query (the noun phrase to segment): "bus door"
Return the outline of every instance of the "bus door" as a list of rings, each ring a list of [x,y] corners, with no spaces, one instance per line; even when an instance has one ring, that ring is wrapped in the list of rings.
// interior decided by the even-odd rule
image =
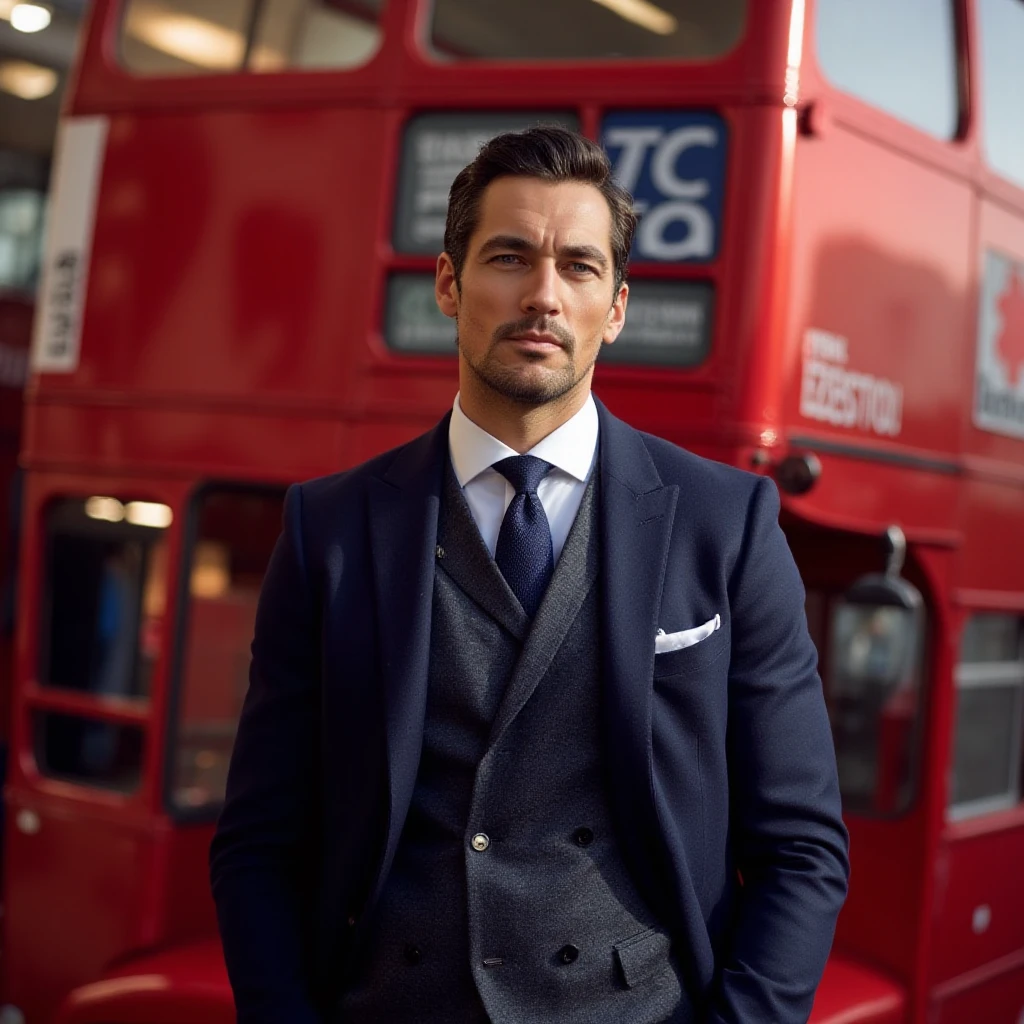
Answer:
[[[174,602],[168,583],[176,556],[172,508],[181,506],[180,488],[157,479],[114,480],[108,476],[29,473],[26,488],[18,662],[19,686],[15,702],[4,842],[4,996],[30,1020],[47,1021],[70,985],[101,970],[112,956],[150,941],[158,910],[153,883],[163,872],[157,848],[157,783],[163,750],[161,727],[169,612]]]
[[[248,678],[249,649],[261,580],[279,530],[283,493],[280,486],[209,481],[197,487],[183,481],[48,474],[32,473],[26,503],[25,579],[35,580],[25,598],[39,612],[22,623],[21,673],[13,770],[9,793],[5,906],[4,997],[31,1021],[48,1021],[69,990],[101,978],[110,966],[142,951],[215,936],[206,862],[213,824],[223,798],[229,757]],[[222,980],[216,946],[208,948],[206,971]]]

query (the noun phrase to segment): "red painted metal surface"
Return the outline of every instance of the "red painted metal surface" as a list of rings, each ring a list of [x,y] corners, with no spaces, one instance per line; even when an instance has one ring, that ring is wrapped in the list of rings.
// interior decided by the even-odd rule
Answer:
[[[233,1024],[235,1018],[233,1002],[219,946],[213,939],[184,946],[171,948],[156,954],[137,958],[123,964],[100,979],[76,989],[67,996],[53,1024],[136,1024],[141,1020],[153,1024]]]
[[[906,993],[901,987],[877,972],[839,954],[834,954],[830,958],[816,996],[809,1024],[899,1024],[906,1019]]]
[[[231,1020],[230,999],[218,950],[204,862],[213,822],[176,820],[164,800],[168,750],[190,501],[208,480],[281,484],[350,466],[429,427],[452,401],[455,358],[396,356],[382,341],[384,286],[390,270],[432,271],[433,259],[394,253],[391,234],[401,133],[410,116],[432,110],[571,110],[592,137],[606,111],[693,110],[721,115],[730,136],[721,245],[709,264],[634,264],[634,279],[709,281],[717,291],[711,355],[692,371],[601,365],[595,389],[619,416],[706,455],[769,474],[790,453],[816,453],[823,473],[809,494],[784,499],[783,522],[809,590],[835,594],[881,563],[880,532],[897,521],[909,537],[908,575],[925,596],[929,629],[917,795],[907,813],[881,819],[849,816],[854,878],[812,1020],[821,1023],[1006,1020],[1024,1000],[1024,903],[1006,880],[1021,857],[1024,816],[1013,812],[951,827],[945,818],[959,636],[970,611],[996,607],[1024,614],[1024,546],[1018,542],[1024,491],[1024,443],[979,430],[970,422],[981,252],[992,247],[1024,262],[1024,193],[986,171],[974,114],[953,143],[927,137],[831,88],[815,64],[813,2],[803,34],[799,107],[784,103],[787,56],[800,2],[752,2],[745,40],[722,61],[685,66],[436,64],[422,56],[417,39],[419,0],[392,0],[385,9],[383,46],[368,66],[352,71],[136,80],[114,65],[119,3],[96,0],[68,114],[109,118],[77,369],[40,376],[31,384],[22,457],[27,469],[12,761],[8,791],[2,999],[19,1004],[34,1024],[101,1024]],[[44,567],[43,514],[54,497],[96,494],[162,502],[175,513],[168,535],[166,614],[154,627],[159,658],[146,702],[128,704],[47,689],[37,668]],[[146,734],[140,787],[123,797],[43,777],[33,759],[33,716],[60,709],[137,723]],[[808,418],[800,401],[810,331],[844,339],[849,369],[898,382],[904,392],[900,430],[893,436]],[[959,44],[971,95],[977,95],[977,38],[967,32]],[[228,706],[212,682],[187,714]],[[897,750],[908,720],[891,719],[890,749]],[[24,810],[40,822],[31,835],[15,825]],[[974,911],[985,903],[991,924],[976,934]]]
[[[25,294],[0,290],[0,594],[4,595],[0,610],[0,744],[8,741],[13,668],[13,610],[3,607],[11,601],[16,565],[18,522],[18,456],[20,448],[23,411],[23,391],[27,369],[34,303]]]

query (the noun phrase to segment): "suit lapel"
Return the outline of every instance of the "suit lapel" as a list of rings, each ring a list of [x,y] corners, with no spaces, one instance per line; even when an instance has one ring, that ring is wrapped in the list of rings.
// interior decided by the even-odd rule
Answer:
[[[449,459],[444,470],[443,500],[437,535],[439,565],[464,592],[516,639],[522,642],[529,628],[529,620],[491,556],[481,536]]]
[[[377,638],[385,702],[390,805],[387,844],[378,884],[386,877],[410,803],[421,753],[427,691],[434,564],[438,517],[444,465],[448,455],[448,416],[433,430],[402,449],[382,476],[372,480],[369,489],[369,522],[379,634]]]
[[[640,434],[609,414],[598,402],[601,436],[602,619],[604,687],[604,730],[614,805],[623,825],[623,837],[645,865],[660,863],[663,852],[657,839],[661,833],[654,804],[651,747],[652,682],[654,663],[654,644],[679,487],[664,486]]]

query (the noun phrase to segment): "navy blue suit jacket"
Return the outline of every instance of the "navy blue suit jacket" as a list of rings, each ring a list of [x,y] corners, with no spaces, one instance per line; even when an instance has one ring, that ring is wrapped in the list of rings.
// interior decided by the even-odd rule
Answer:
[[[700,1018],[713,1024],[805,1022],[828,954],[848,878],[847,835],[841,820],[834,750],[803,606],[804,590],[778,521],[779,501],[773,482],[699,457],[617,421],[599,402],[604,751],[620,842],[637,883],[671,930]],[[385,880],[409,807],[420,756],[426,700],[436,527],[447,444],[447,416],[432,432],[350,471],[294,486],[286,497],[283,531],[268,569],[257,616],[249,690],[241,716],[224,807],[210,854],[213,891],[240,1024],[310,1024],[324,1020],[335,998],[354,942]],[[654,633],[695,627],[719,614],[722,628],[693,647],[655,656]]]

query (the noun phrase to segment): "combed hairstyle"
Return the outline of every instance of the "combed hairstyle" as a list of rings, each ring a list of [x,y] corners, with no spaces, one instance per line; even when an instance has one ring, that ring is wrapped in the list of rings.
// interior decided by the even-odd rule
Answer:
[[[611,242],[616,292],[627,276],[629,254],[636,223],[631,194],[613,179],[611,164],[606,154],[597,144],[575,132],[556,125],[543,125],[520,131],[500,134],[487,142],[473,161],[459,172],[451,186],[444,238],[444,247],[453,264],[456,281],[460,283],[469,241],[479,222],[480,204],[484,191],[496,179],[507,176],[536,178],[549,182],[578,182],[594,185],[607,201],[612,217]]]

